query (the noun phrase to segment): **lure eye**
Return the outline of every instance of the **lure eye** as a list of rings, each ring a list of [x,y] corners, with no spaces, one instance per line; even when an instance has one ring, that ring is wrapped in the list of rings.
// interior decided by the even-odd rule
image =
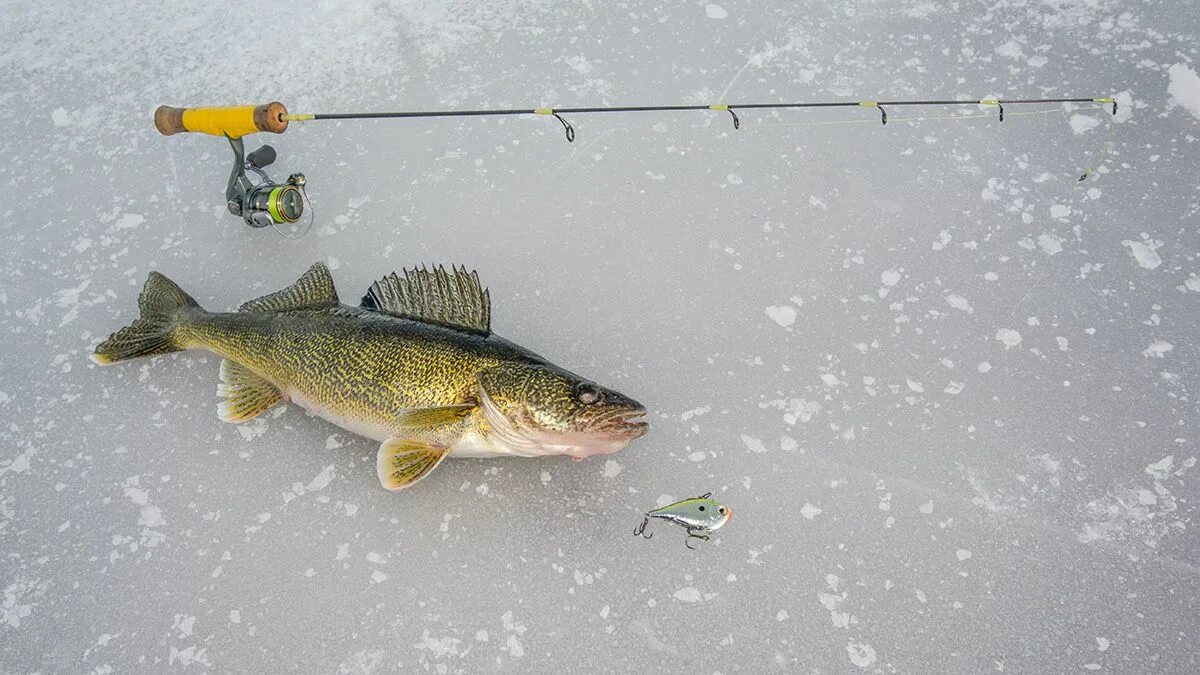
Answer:
[[[719,509],[719,513],[723,515],[726,511],[726,507],[722,507]]]
[[[706,507],[702,505],[700,506],[699,507],[699,511],[704,512],[706,509]]]
[[[578,386],[576,392],[576,396],[579,401],[587,406],[598,402],[602,399],[602,393],[597,386],[589,383],[583,383]]]

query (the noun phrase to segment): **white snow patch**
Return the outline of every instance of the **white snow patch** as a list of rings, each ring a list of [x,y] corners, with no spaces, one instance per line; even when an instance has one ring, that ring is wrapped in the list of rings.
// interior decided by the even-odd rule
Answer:
[[[125,213],[121,217],[113,226],[117,229],[127,229],[136,227],[145,221],[145,217],[139,214]]]
[[[1163,263],[1156,250],[1162,245],[1162,242],[1149,240],[1142,242],[1127,240],[1123,240],[1122,245],[1129,247],[1131,253],[1139,265],[1144,269],[1153,270]]]
[[[1072,211],[1070,207],[1066,205],[1055,204],[1050,207],[1050,216],[1057,219],[1068,217]]]
[[[701,593],[697,588],[689,586],[677,590],[672,596],[679,601],[691,603],[702,601],[703,597]]]
[[[876,662],[876,652],[869,644],[863,643],[852,639],[848,641],[846,649],[850,659],[854,665],[864,669],[868,668]]]
[[[1003,343],[1007,349],[1020,345],[1022,341],[1022,336],[1018,331],[1006,328],[1001,328],[996,331],[995,338]]]
[[[969,313],[973,313],[973,308],[970,304],[967,299],[960,295],[952,294],[946,297],[946,299],[950,306],[956,309]]]
[[[1196,118],[1200,120],[1200,76],[1185,64],[1179,63],[1171,66],[1168,70],[1169,81],[1168,88],[1171,103],[1181,106]]]
[[[827,385],[831,386],[835,386],[841,384],[841,382],[837,376],[831,373],[825,373],[820,376],[823,382]]]
[[[1021,44],[1013,40],[1009,40],[1009,41],[995,48],[995,53],[1013,59],[1021,59],[1024,55]]]
[[[964,549],[959,549],[956,551],[956,555],[959,561],[964,561],[972,557],[971,551]]]
[[[810,503],[806,502],[802,508],[800,513],[805,519],[812,520],[822,512],[822,508],[816,507]]]
[[[901,280],[901,274],[895,270],[886,270],[880,274],[881,283],[886,287],[893,287]]]
[[[782,327],[789,327],[795,323],[797,316],[797,312],[795,308],[789,305],[777,306],[772,305],[765,308],[766,315]]]
[[[1147,466],[1143,471],[1158,480],[1166,480],[1169,476],[1173,467],[1174,459],[1174,455],[1168,455],[1160,460]]]
[[[1042,249],[1043,252],[1049,255],[1054,255],[1061,252],[1063,248],[1061,243],[1063,239],[1055,235],[1048,233],[1043,233],[1037,237],[1038,246]]]
[[[606,461],[604,468],[604,476],[608,478],[613,478],[620,474],[622,470],[622,468],[620,464],[614,460],[610,459]]]
[[[746,448],[755,453],[763,453],[767,452],[767,449],[761,440],[744,434],[740,435],[740,437]]]
[[[1173,344],[1160,340],[1151,343],[1145,351],[1143,351],[1143,356],[1151,358],[1163,358],[1165,354],[1173,350],[1174,348]]]
[[[1097,118],[1076,113],[1072,115],[1069,121],[1071,128],[1075,134],[1083,134],[1100,125],[1100,121]]]
[[[52,121],[55,127],[63,128],[71,126],[73,122],[73,116],[64,109],[66,108],[58,107],[52,113]]]
[[[715,4],[708,4],[705,8],[706,15],[712,19],[724,19],[728,17],[728,12],[720,6]]]
[[[334,465],[328,465],[315,477],[304,488],[306,492],[318,491],[328,486],[334,477]]]

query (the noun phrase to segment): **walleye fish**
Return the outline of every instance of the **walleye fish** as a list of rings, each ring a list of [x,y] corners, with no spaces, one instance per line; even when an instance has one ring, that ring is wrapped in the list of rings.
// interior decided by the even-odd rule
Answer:
[[[340,303],[328,267],[317,262],[293,286],[243,304],[236,313],[210,313],[164,275],[152,271],[137,302],[142,316],[98,345],[91,358],[100,365],[188,349],[204,349],[221,355],[218,416],[233,424],[251,420],[281,401],[296,404],[351,432],[381,441],[375,469],[382,486],[393,491],[409,487],[431,472],[447,456],[464,457],[570,455],[576,459],[615,452],[646,433],[645,408],[635,400],[572,373],[490,331],[490,297],[475,273],[459,268],[410,269],[374,282],[357,308]]]

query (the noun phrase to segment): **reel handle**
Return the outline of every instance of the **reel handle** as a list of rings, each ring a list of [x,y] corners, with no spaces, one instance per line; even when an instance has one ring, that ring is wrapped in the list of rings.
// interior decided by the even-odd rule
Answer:
[[[273,147],[269,145],[264,145],[256,150],[246,155],[245,161],[257,168],[263,169],[274,163],[277,157],[277,153]]]
[[[191,132],[235,138],[258,132],[284,133],[289,123],[282,117],[288,113],[283,103],[277,102],[253,106],[178,108],[164,105],[157,108],[154,114],[154,123],[160,133],[167,136],[187,132]]]

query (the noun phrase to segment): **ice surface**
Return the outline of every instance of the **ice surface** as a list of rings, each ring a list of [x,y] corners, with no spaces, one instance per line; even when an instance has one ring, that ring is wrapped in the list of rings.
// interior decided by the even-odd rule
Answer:
[[[1199,14],[1188,3],[1100,0],[611,3],[534,0],[226,4],[9,2],[0,11],[0,280],[0,672],[281,672],[1196,672],[1200,582],[1197,338],[1200,333]],[[196,352],[100,369],[86,358],[92,345],[135,315],[137,292],[150,269],[175,278],[205,306],[222,310],[286,285],[317,259],[330,264],[343,299],[355,299],[380,275],[418,262],[467,264],[491,287],[497,332],[647,403],[652,432],[612,458],[448,461],[414,489],[396,494],[377,487],[373,444],[285,405],[242,427],[215,418],[218,358]],[[1120,117],[1087,105],[994,108],[890,110],[887,127],[869,110],[742,111],[739,131],[724,112],[572,115],[578,138],[568,145],[557,121],[541,117],[300,123],[269,141],[280,153],[272,176],[305,171],[318,217],[312,235],[294,242],[246,226],[223,212],[230,151],[220,138],[157,135],[149,121],[155,105],[284,101],[293,112],[565,105],[1010,96],[1117,96]],[[647,508],[709,491],[737,512],[730,524],[689,552],[680,529],[662,523],[651,540],[631,536]]]

